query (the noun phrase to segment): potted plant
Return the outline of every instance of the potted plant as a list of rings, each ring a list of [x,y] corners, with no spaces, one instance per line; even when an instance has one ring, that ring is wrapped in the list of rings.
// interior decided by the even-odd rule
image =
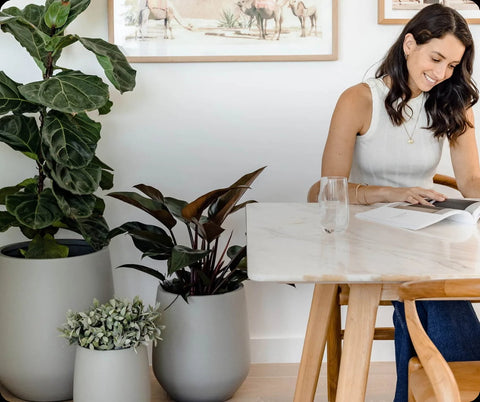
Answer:
[[[117,47],[101,39],[83,37],[67,31],[69,26],[90,5],[90,0],[47,0],[44,5],[31,4],[22,9],[11,7],[0,10],[0,26],[3,32],[10,34],[30,55],[39,69],[31,74],[39,77],[35,81],[21,84],[0,70],[0,141],[26,157],[32,164],[32,175],[0,190],[0,232],[17,227],[29,241],[5,247],[0,251],[0,321],[4,323],[0,336],[0,382],[21,398],[31,400],[55,400],[72,398],[73,356],[54,333],[68,308],[84,309],[95,296],[103,302],[113,297],[113,283],[107,246],[109,229],[103,215],[105,204],[96,191],[112,188],[113,170],[95,154],[102,126],[90,116],[91,112],[108,113],[112,106],[109,96],[109,86],[98,76],[90,75],[60,63],[63,49],[77,43],[94,54],[112,85],[122,93],[135,87],[135,72]],[[56,238],[60,229],[72,232],[81,239],[64,241]]]
[[[106,303],[101,304],[95,299],[92,306],[86,311],[82,312],[67,311],[66,322],[59,329],[62,336],[67,339],[70,345],[76,344],[76,354],[74,376],[74,401],[79,402],[101,402],[109,400],[119,402],[150,402],[151,395],[150,388],[150,371],[146,345],[151,341],[155,344],[161,339],[160,312],[160,305],[145,307],[141,299],[137,295],[132,301],[113,298]]]
[[[161,305],[168,306],[162,314],[166,328],[163,334],[164,341],[153,348],[152,364],[156,378],[169,395],[176,401],[222,401],[231,397],[247,376],[250,362],[248,325],[244,289],[242,283],[247,277],[245,260],[247,247],[230,245],[232,233],[222,242],[221,235],[224,231],[222,225],[227,217],[250,202],[237,203],[264,168],[260,169],[243,176],[230,186],[208,192],[190,203],[179,199],[164,196],[158,189],[142,184],[134,186],[145,195],[135,192],[114,192],[109,195],[145,211],[160,222],[160,226],[138,222],[127,222],[111,231],[111,237],[126,233],[131,236],[135,246],[143,253],[143,257],[166,261],[167,273],[139,264],[125,264],[121,266],[136,269],[151,275],[159,280],[157,300]],[[178,223],[185,224],[187,245],[180,244],[173,229]]]

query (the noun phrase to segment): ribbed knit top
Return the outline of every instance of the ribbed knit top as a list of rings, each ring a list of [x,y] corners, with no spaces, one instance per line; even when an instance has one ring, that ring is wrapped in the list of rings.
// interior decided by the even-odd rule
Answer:
[[[402,126],[394,126],[387,113],[384,102],[389,89],[381,78],[370,78],[365,81],[371,89],[372,97],[372,115],[369,129],[365,134],[357,136],[349,181],[356,183],[366,183],[372,185],[403,187],[420,186],[426,188],[432,188],[432,181],[441,157],[444,139],[435,139],[431,131],[424,128],[427,124],[427,118],[424,106],[424,101],[429,94],[424,93],[412,99],[407,103],[411,110],[406,109],[406,120]],[[414,139],[414,143],[409,143],[409,134]],[[408,132],[407,136],[404,125]]]

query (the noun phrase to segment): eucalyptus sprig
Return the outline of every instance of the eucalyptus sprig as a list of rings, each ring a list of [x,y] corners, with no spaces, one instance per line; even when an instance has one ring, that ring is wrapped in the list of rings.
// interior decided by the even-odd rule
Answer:
[[[146,307],[137,295],[132,302],[115,298],[104,304],[100,304],[98,300],[94,299],[93,304],[87,312],[76,312],[69,310],[66,315],[67,321],[59,330],[71,345],[75,343],[81,346],[93,350],[113,350],[131,348],[135,348],[142,344],[146,345],[149,341],[153,341],[154,345],[161,339],[161,330],[165,327],[159,324],[161,315],[159,311],[160,305]]]

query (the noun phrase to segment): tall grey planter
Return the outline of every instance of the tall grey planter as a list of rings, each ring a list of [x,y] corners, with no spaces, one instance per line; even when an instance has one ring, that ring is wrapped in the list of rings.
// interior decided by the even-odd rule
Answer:
[[[95,252],[82,240],[66,240],[61,242],[70,246],[74,256],[68,258],[27,260],[10,256],[20,247],[25,247],[26,243],[7,246],[0,250],[0,382],[11,392],[21,399],[32,401],[55,401],[73,399],[73,376],[75,353],[75,347],[69,345],[57,329],[65,322],[67,310],[82,311],[87,309],[95,297],[103,303],[110,299],[114,294],[112,272],[108,248]]]
[[[228,400],[244,381],[248,373],[250,362],[249,336],[245,292],[243,286],[233,292],[210,296],[193,296],[188,298],[188,304],[180,297],[174,301],[177,295],[166,292],[159,285],[156,299],[166,310],[162,312],[162,324],[166,326],[162,333],[163,340],[153,348],[152,359],[153,371],[160,384],[174,401],[189,402],[216,402]]]

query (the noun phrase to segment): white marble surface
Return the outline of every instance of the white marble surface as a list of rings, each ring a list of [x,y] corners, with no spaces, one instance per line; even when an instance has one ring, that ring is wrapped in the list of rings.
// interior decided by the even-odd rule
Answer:
[[[393,282],[424,279],[436,279],[466,277],[480,277],[480,233],[478,225],[466,225],[445,221],[417,231],[398,229],[357,219],[355,213],[372,207],[350,205],[350,224],[346,232],[332,235],[322,231],[318,218],[318,205],[303,203],[256,203],[247,205],[246,215],[247,223],[247,249],[249,278],[256,281],[285,282],[326,282],[341,283],[364,282]]]

